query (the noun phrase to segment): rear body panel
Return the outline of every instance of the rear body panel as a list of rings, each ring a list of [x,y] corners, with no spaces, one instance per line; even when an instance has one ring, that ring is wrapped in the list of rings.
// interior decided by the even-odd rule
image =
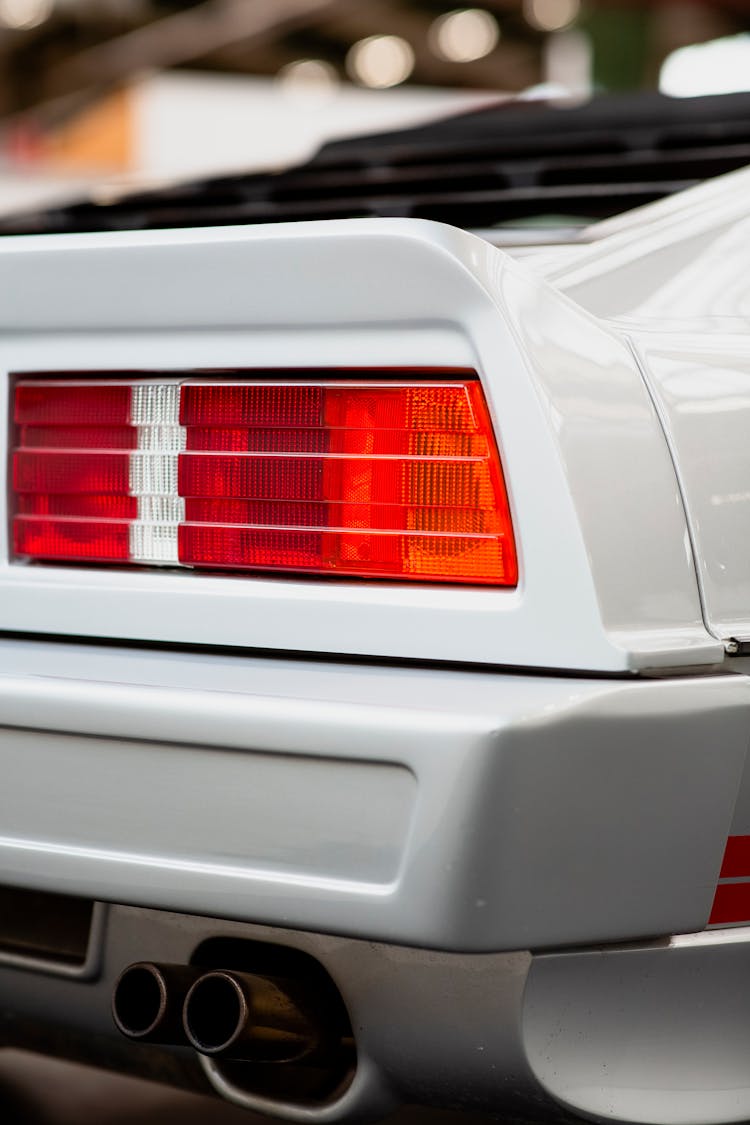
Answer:
[[[750,572],[747,545],[750,534],[750,451],[747,444],[750,425],[750,357],[746,333],[710,330],[697,333],[693,327],[679,333],[639,332],[634,338],[647,377],[661,411],[679,473],[689,521],[708,628],[722,640],[750,637]]]
[[[687,516],[707,629],[723,641],[750,636],[750,579],[747,562],[750,527],[750,454],[747,441],[750,397],[750,363],[747,343],[750,314],[747,200],[750,170],[741,170],[645,210],[639,223],[637,216],[601,225],[612,233],[559,267],[542,266],[550,281],[629,339],[660,417],[671,452]]]
[[[520,265],[477,238],[427,222],[378,220],[247,230],[242,228],[8,240],[0,248],[2,359],[4,372],[175,372],[337,368],[470,367],[482,380],[500,447],[520,558],[520,581],[516,590],[407,588],[389,584],[222,577],[32,566],[0,561],[0,629],[327,653],[612,671],[715,663],[722,651],[704,627],[678,486],[658,419],[631,353],[616,334],[561,298]]]

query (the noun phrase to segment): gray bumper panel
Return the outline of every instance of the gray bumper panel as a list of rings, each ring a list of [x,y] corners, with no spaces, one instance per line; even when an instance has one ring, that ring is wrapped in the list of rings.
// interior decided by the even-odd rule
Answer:
[[[324,664],[218,655],[174,654],[68,644],[4,641],[0,648],[0,882],[155,907],[448,950],[495,951],[634,939],[702,929],[708,917],[745,758],[750,728],[750,681],[738,675],[646,683]]]
[[[707,1122],[746,1122],[750,1116],[750,1016],[747,999],[750,982],[750,929],[737,929],[720,933],[680,936],[662,946],[540,956],[532,959],[524,997],[523,1035],[526,1058],[541,1086],[565,1107],[601,1120],[672,1125],[700,1125]]]

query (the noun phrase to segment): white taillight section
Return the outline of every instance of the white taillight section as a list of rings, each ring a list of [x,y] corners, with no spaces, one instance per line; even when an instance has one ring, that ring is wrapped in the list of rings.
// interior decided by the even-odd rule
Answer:
[[[178,455],[185,447],[185,429],[179,424],[180,386],[176,383],[136,383],[131,388],[130,423],[137,428],[137,452],[130,456],[130,492],[138,498],[137,519],[130,524],[129,541],[130,561],[148,564],[178,564],[178,527],[185,517],[184,500],[179,496],[177,487]]]
[[[130,421],[132,425],[141,427],[158,426],[179,427],[180,395],[180,385],[176,383],[136,383],[131,385]]]

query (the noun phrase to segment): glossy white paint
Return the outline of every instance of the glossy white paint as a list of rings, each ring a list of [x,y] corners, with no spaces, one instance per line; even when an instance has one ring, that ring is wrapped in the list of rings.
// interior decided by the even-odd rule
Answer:
[[[750,350],[747,336],[689,332],[678,334],[641,334],[636,344],[662,411],[682,482],[686,507],[690,521],[708,625],[719,638],[750,637]]]
[[[592,241],[588,247],[562,248],[558,255],[551,249],[538,264],[549,282],[593,313],[608,320],[615,318],[685,321],[694,316],[743,316],[742,271],[737,266],[746,238],[741,226],[748,218],[748,194],[750,190],[750,169],[742,169],[618,218],[589,228],[587,235]]]
[[[722,651],[704,629],[683,509],[663,433],[634,359],[619,335],[555,292],[527,268],[474,236],[431,223],[403,220],[360,220],[272,227],[9,239],[0,245],[0,358],[5,379],[10,371],[140,369],[438,365],[472,366],[480,371],[490,402],[508,481],[520,554],[521,580],[517,591],[76,569],[9,564],[6,543],[0,545],[0,628],[292,650],[614,671],[717,661]]]
[[[708,628],[719,638],[750,637],[750,202],[750,169],[745,169],[593,229],[604,238],[551,267],[555,252],[531,265],[541,269],[554,284],[630,339],[659,411],[675,464],[688,517]]]

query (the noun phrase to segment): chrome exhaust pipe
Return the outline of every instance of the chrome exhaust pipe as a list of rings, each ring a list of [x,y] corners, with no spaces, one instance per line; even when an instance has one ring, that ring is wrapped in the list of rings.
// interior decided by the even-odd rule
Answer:
[[[309,989],[296,981],[241,972],[212,971],[206,973],[193,983],[185,1000],[183,1015],[184,1032],[190,1044],[201,1054],[229,1059],[273,1063],[294,1063],[319,1059],[331,1042],[323,1022],[310,1015],[312,1009],[322,1010]]]
[[[188,966],[147,962],[136,962],[125,968],[116,981],[112,996],[112,1014],[115,1025],[126,1038],[143,1043],[184,1044],[185,1040],[182,1019],[182,1009],[187,992],[201,972]]]

